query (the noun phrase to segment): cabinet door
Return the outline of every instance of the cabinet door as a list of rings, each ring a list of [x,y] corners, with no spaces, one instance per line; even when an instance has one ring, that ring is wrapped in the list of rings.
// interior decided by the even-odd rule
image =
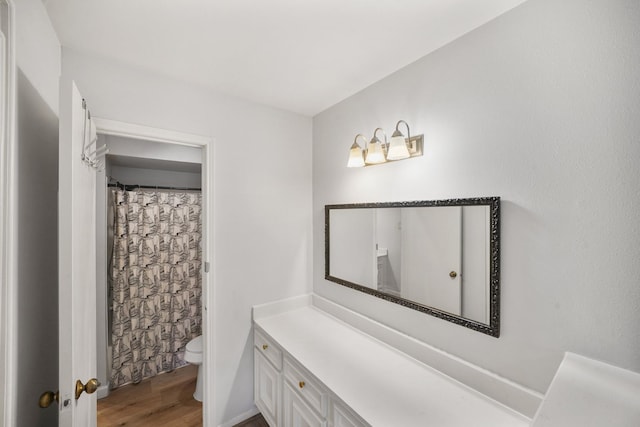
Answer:
[[[284,363],[283,378],[283,382],[289,385],[296,393],[300,397],[304,400],[307,405],[317,413],[320,417],[324,418],[327,413],[327,395],[323,386],[321,386],[309,372],[301,366],[292,361],[290,357],[286,357]]]
[[[259,353],[257,349],[254,349],[254,397],[255,403],[258,408],[271,427],[277,427],[279,424],[279,404],[280,406],[279,398],[281,391],[281,382],[279,373],[263,355]]]
[[[292,388],[289,384],[286,384],[284,388],[284,406],[285,420],[284,427],[326,427],[326,422],[315,413],[303,400],[298,394],[296,390]]]
[[[332,407],[330,419],[330,427],[368,427],[368,424],[361,420],[354,414],[348,409],[341,404],[336,401],[332,402]]]

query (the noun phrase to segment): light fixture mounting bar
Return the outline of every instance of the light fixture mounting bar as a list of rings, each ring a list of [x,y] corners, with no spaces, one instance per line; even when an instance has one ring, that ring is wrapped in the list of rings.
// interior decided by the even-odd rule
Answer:
[[[408,139],[408,146],[410,157],[418,157],[423,155],[424,135],[420,135],[412,136]]]

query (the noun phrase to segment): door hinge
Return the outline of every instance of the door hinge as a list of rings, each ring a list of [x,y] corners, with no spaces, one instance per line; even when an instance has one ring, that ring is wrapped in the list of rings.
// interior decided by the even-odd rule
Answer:
[[[204,265],[204,272],[207,273],[210,271],[210,264],[209,262],[205,262]]]

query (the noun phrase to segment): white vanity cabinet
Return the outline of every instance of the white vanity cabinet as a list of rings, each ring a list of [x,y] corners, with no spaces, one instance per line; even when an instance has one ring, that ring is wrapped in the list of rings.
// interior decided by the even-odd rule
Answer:
[[[369,425],[362,421],[345,405],[336,398],[321,382],[270,339],[263,331],[256,327],[254,333],[255,378],[254,383],[255,403],[269,424],[273,427],[366,427]]]
[[[262,334],[256,331],[254,335],[254,397],[255,403],[268,423],[273,427],[279,426],[281,422],[282,384],[281,376],[282,360],[282,351],[272,341],[268,339]]]
[[[260,329],[254,328],[254,395],[255,403],[271,427],[327,427],[326,417],[328,410],[328,393],[325,387],[307,371],[289,356]]]
[[[284,364],[284,401],[285,427],[324,427],[326,424],[325,420],[327,411],[327,406],[328,391],[309,372],[288,357],[285,357]]]
[[[362,420],[345,405],[333,398],[330,406],[329,423],[328,427],[365,427],[369,425]]]
[[[529,425],[529,419],[450,378],[311,305],[291,308],[285,305],[285,310],[275,310],[270,306],[254,309],[255,363],[255,403],[271,427],[455,427],[466,426],[525,427]]]
[[[303,399],[296,389],[296,388],[287,383],[284,388],[284,397],[283,401],[284,405],[284,427],[325,427],[326,423],[325,419],[319,416]]]

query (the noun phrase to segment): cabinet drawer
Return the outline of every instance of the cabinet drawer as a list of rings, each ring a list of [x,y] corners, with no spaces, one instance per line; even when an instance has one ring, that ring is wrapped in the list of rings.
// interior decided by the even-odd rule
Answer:
[[[254,328],[254,344],[258,351],[262,354],[275,366],[277,370],[282,370],[282,351],[272,340],[268,338],[262,333],[258,330]]]
[[[319,414],[325,418],[327,411],[327,394],[322,385],[303,368],[288,358],[285,358],[284,365],[284,374],[285,382],[289,384],[293,390],[296,390],[299,395]]]
[[[346,406],[332,398],[330,406],[329,427],[369,427],[369,424],[365,422]]]

